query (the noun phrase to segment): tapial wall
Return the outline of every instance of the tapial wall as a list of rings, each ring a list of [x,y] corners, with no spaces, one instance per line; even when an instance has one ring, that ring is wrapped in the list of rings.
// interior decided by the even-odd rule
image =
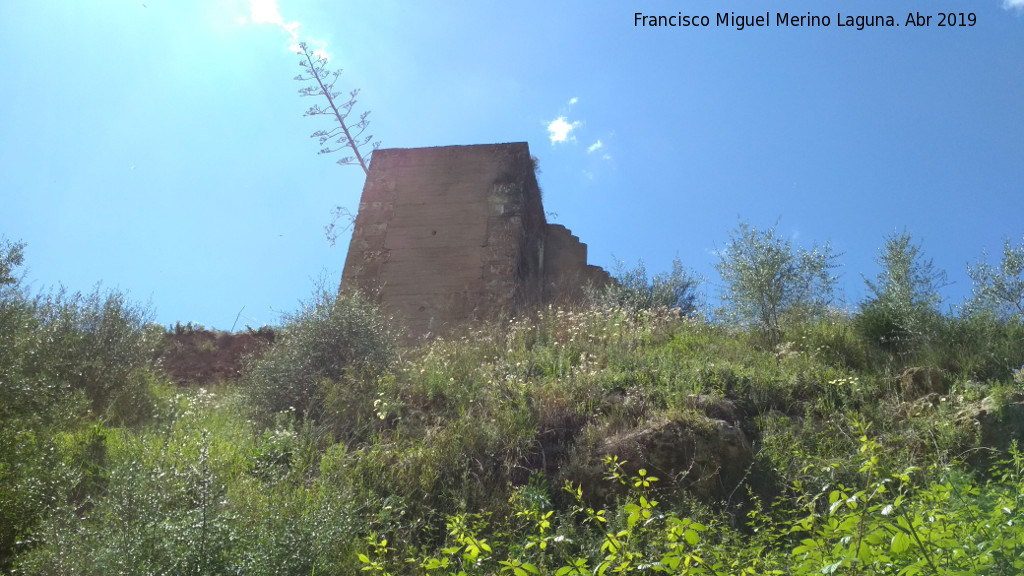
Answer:
[[[378,300],[404,323],[411,335],[440,334],[467,321],[509,316],[547,302],[558,300],[570,278],[585,281],[607,281],[607,272],[586,264],[586,246],[564,228],[546,223],[533,161],[526,143],[406,149],[386,149],[375,151],[364,189],[342,278],[342,288],[356,287]]]

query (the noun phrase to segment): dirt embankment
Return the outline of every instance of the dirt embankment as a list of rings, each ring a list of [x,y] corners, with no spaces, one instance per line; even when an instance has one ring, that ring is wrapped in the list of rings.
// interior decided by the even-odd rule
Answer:
[[[240,333],[230,333],[178,325],[164,335],[163,351],[160,366],[175,384],[205,386],[219,382],[238,380],[246,359],[263,351],[266,347],[274,342],[275,334],[271,328],[267,327]]]

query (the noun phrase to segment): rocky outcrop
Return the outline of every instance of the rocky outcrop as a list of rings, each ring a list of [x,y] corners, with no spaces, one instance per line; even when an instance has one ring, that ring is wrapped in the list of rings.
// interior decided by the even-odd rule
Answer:
[[[686,397],[684,403],[687,407],[691,408],[712,419],[724,421],[735,426],[744,420],[744,416],[742,410],[730,399],[702,394],[694,394]]]
[[[978,432],[982,446],[999,449],[1006,449],[1013,440],[1024,443],[1024,393],[1016,392],[1000,401],[990,396],[968,406],[958,412],[955,419],[962,425],[975,428]]]
[[[622,473],[627,477],[635,476],[641,468],[660,479],[658,486],[665,489],[681,488],[705,502],[727,500],[743,481],[754,459],[751,445],[742,430],[731,423],[696,413],[686,413],[671,417],[662,417],[630,431],[614,435],[601,442],[587,463],[574,472],[576,478],[569,478],[573,483],[582,485],[586,499],[595,504],[606,503],[610,498],[625,491],[626,487],[607,480],[606,457],[614,457],[623,462]]]
[[[949,393],[949,385],[942,371],[933,367],[914,367],[906,369],[900,377],[900,381],[904,399],[910,401],[932,394],[945,395]]]

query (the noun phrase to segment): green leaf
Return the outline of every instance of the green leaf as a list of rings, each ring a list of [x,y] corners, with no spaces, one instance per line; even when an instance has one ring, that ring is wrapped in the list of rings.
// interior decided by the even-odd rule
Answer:
[[[586,559],[582,558],[577,558],[567,565],[556,571],[555,576],[565,576],[571,574],[583,574],[587,567]]]
[[[908,566],[899,572],[899,576],[915,576],[922,571],[921,567],[917,565]]]
[[[840,561],[827,565],[819,571],[823,574],[832,574],[836,572],[842,565],[842,559]]]
[[[873,546],[877,546],[883,543],[884,539],[884,533],[880,531],[874,531],[864,536],[864,541]]]
[[[661,558],[661,564],[671,570],[676,570],[682,561],[682,558],[677,554],[669,554]]]
[[[689,529],[685,531],[684,536],[686,542],[692,546],[696,546],[699,541],[699,536],[696,531]]]
[[[910,537],[905,532],[899,531],[893,536],[890,548],[891,551],[896,554],[900,554],[906,551],[910,545]]]
[[[858,552],[857,557],[863,564],[868,564],[873,560],[874,556],[874,552],[870,546],[865,542],[862,541],[859,548]]]
[[[810,539],[805,539],[801,541],[801,545],[795,548],[792,553],[793,555],[797,555],[819,549],[819,544],[816,540]]]

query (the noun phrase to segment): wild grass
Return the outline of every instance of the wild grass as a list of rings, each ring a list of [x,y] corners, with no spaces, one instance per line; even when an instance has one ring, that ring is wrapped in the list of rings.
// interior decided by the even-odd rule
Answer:
[[[402,347],[384,315],[356,296],[322,294],[283,325],[278,343],[250,366],[242,382],[197,390],[168,385],[146,349],[149,329],[123,297],[64,297],[51,304],[8,292],[0,309],[0,372],[8,401],[0,411],[0,569],[19,574],[423,574],[568,574],[643,573],[702,574],[916,573],[1017,574],[1022,570],[1022,456],[1014,447],[984,444],[977,410],[984,402],[998,412],[993,419],[1020,435],[1020,325],[1013,320],[979,317],[944,320],[944,328],[911,354],[895,354],[866,341],[851,316],[836,311],[809,319],[784,318],[773,337],[665,308],[602,307],[546,308],[527,318],[474,327],[454,336]],[[711,434],[725,416],[749,439],[752,463],[724,500],[708,500],[667,476],[601,456],[607,440],[663,421],[683,422]],[[939,367],[949,384],[948,393],[906,398],[897,378],[906,365]],[[583,481],[619,487],[597,500]],[[92,355],[105,341],[122,342],[108,353]],[[597,466],[603,473],[584,479],[577,472]],[[42,346],[50,334],[69,344]]]

